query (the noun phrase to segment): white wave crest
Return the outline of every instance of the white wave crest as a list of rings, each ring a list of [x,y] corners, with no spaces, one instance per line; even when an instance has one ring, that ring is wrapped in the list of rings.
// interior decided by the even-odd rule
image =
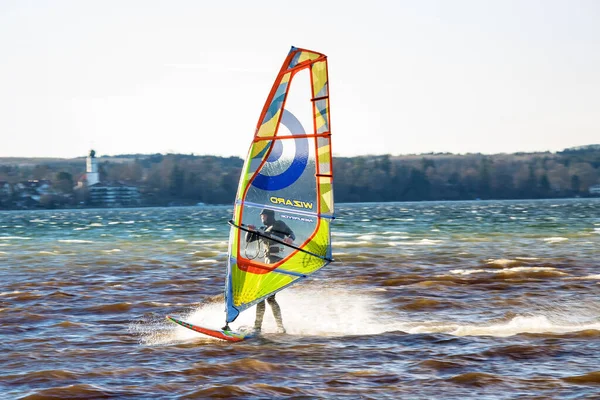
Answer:
[[[331,236],[334,237],[353,237],[357,234],[354,233],[344,232],[331,232]]]
[[[389,242],[390,245],[395,246],[433,246],[439,244],[443,242],[443,240],[422,239],[417,241],[394,242]]]
[[[491,336],[504,337],[524,333],[551,333],[558,334],[588,330],[600,330],[600,322],[579,323],[575,322],[570,323],[566,321],[562,323],[556,323],[543,314],[539,316],[518,316],[505,323],[501,323],[484,326],[480,325],[467,325],[457,326],[450,334],[458,336]]]
[[[461,275],[469,275],[477,273],[502,274],[505,274],[527,272],[552,272],[558,275],[566,275],[568,274],[557,269],[552,267],[531,267],[519,266],[521,267],[516,267],[497,269],[477,269],[473,270],[459,269],[448,271],[452,274]]]
[[[594,304],[582,305],[578,303],[560,308],[553,305],[524,315],[518,315],[506,321],[484,322],[468,322],[424,320],[420,321],[410,320],[408,314],[402,312],[381,314],[381,294],[349,292],[346,287],[294,287],[277,294],[277,299],[282,311],[283,321],[288,334],[302,336],[322,336],[373,335],[399,331],[407,333],[443,333],[456,336],[490,336],[503,337],[526,333],[560,334],[585,330],[600,330],[600,307]],[[216,340],[179,326],[166,322],[161,318],[146,325],[138,324],[133,330],[141,334],[143,343],[152,345],[183,341]],[[188,322],[211,328],[221,328],[225,322],[223,298],[208,300],[198,307],[191,310],[185,305],[179,304],[180,310],[174,309],[173,314]],[[248,330],[254,325],[255,306],[243,312],[230,326],[234,330]],[[271,334],[276,332],[276,323],[268,304],[262,327],[263,334]]]
[[[357,239],[365,241],[372,241],[377,237],[374,235],[366,234],[368,235],[362,235],[357,237]]]
[[[595,274],[597,275],[589,275],[581,277],[576,277],[571,279],[582,280],[594,280],[599,279],[600,281],[600,274]]]
[[[548,243],[557,243],[565,241],[567,241],[570,239],[563,237],[550,237],[548,238],[544,238],[543,240]]]
[[[516,262],[516,260],[506,259],[491,259],[487,261],[486,264],[493,265],[505,266]]]
[[[549,307],[545,310],[536,311],[530,315],[518,315],[506,321],[490,323],[483,322],[479,323],[467,323],[435,321],[402,323],[397,324],[398,329],[408,333],[444,333],[457,336],[483,336],[506,337],[524,333],[551,334],[561,334],[589,330],[600,330],[600,309],[593,305],[567,307],[561,308]]]
[[[470,275],[478,273],[484,273],[490,270],[479,269],[471,270],[461,269],[458,269],[449,271],[451,274],[460,275]]]
[[[334,243],[333,241],[333,246],[337,248],[339,248],[360,247],[362,245],[366,245],[372,242],[364,241],[338,241],[340,242],[335,241]]]

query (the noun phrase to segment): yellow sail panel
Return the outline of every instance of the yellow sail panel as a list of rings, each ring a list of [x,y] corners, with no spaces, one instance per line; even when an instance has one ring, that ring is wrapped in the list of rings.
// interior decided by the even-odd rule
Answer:
[[[315,100],[314,103],[315,124],[317,129],[316,133],[322,133],[329,132],[329,97],[328,82],[327,61],[321,61],[314,63],[311,70],[312,74],[313,90]]]
[[[329,135],[324,137],[320,137],[317,139],[318,143],[318,151],[319,175],[330,175],[332,170],[332,162],[331,145],[331,141]]]
[[[290,69],[294,68],[300,64],[307,61],[316,60],[324,56],[319,53],[307,50],[303,50],[297,49],[292,48],[291,53],[293,52],[294,54],[289,63],[289,67]]]
[[[269,106],[264,113],[265,113],[262,123],[258,129],[256,135],[258,137],[270,137],[275,135],[280,120],[284,102],[287,94],[291,73],[286,73],[281,79],[277,88],[271,99]]]
[[[325,177],[320,177],[319,182],[320,193],[321,199],[321,213],[325,214],[329,214],[333,212],[333,187],[331,178]]]
[[[324,164],[319,172],[323,173],[323,168],[327,168],[328,171],[330,167],[328,167],[331,162],[331,152],[329,144],[318,148],[318,159],[320,164]]]
[[[329,229],[329,221],[323,219],[314,236],[300,247],[305,251],[297,251],[287,259],[283,265],[279,268],[284,270],[307,275],[312,273],[329,263],[328,258],[331,258],[331,253]]]
[[[327,74],[327,62],[325,61],[314,63],[311,70],[312,74],[313,86],[313,91],[316,98],[328,96],[328,90],[327,85],[328,81]]]
[[[250,153],[250,158],[253,159],[265,153],[268,148],[271,144],[271,142],[267,140],[263,141],[256,142],[252,145]]]
[[[329,131],[328,100],[320,100],[315,102],[315,120],[317,129],[317,133],[324,133]]]
[[[299,277],[287,275],[274,272],[269,272],[265,274],[260,274],[250,273],[245,270],[240,269],[239,265],[236,265],[232,272],[233,293],[233,306],[238,307],[255,304],[257,300],[262,299],[274,292],[290,284]]]
[[[280,116],[280,111],[278,111],[274,114],[273,114],[269,120],[264,122],[259,129],[256,136],[261,137],[268,137],[273,136],[279,120]]]

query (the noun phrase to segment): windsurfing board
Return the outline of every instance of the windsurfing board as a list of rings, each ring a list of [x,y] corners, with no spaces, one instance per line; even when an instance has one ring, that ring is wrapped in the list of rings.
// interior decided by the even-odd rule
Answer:
[[[239,342],[250,338],[254,336],[254,334],[250,332],[246,333],[242,332],[236,332],[228,330],[214,329],[209,328],[196,325],[180,320],[171,316],[165,316],[168,320],[174,323],[189,329],[212,337],[224,340],[234,342]]]

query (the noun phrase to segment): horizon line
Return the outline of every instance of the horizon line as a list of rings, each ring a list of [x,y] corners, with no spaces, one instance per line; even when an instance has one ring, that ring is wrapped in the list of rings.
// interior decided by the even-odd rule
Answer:
[[[568,147],[561,150],[552,151],[548,150],[523,151],[503,152],[492,153],[484,152],[474,152],[456,153],[450,152],[434,151],[419,153],[401,153],[397,154],[387,153],[376,153],[357,155],[349,155],[333,154],[333,158],[347,158],[368,157],[389,156],[393,157],[414,156],[437,155],[453,155],[457,156],[474,155],[487,155],[491,156],[496,155],[527,154],[538,154],[549,153],[554,154],[570,150],[583,150],[587,149],[594,150],[600,150],[600,143],[595,144],[591,144]],[[192,153],[168,152],[140,153],[126,153],[97,155],[96,158],[105,158],[130,156],[177,155],[184,155],[196,157],[214,157],[229,158],[234,157],[244,159],[244,157],[233,155],[203,154],[191,152]],[[82,158],[87,158],[88,155],[84,155],[71,157],[51,156],[26,156],[22,155],[16,156],[6,156],[0,155],[0,159],[42,159],[65,160],[70,160]]]

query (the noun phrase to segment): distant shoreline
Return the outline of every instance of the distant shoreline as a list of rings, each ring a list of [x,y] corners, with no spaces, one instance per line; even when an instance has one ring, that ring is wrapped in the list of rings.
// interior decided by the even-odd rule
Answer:
[[[431,201],[441,200],[452,201],[520,199],[557,199],[600,195],[600,144],[567,149],[556,153],[523,153],[488,155],[478,154],[459,155],[441,153],[401,156],[387,156],[333,157],[334,195],[336,203]],[[89,178],[85,158],[64,160],[52,159],[17,158],[10,161],[22,164],[6,164],[6,158],[0,158],[0,209],[67,209],[112,207],[117,204],[129,207],[149,207],[158,206],[232,203],[235,197],[244,161],[237,157],[199,156],[191,154],[129,154],[117,156],[95,158],[97,170]]]

